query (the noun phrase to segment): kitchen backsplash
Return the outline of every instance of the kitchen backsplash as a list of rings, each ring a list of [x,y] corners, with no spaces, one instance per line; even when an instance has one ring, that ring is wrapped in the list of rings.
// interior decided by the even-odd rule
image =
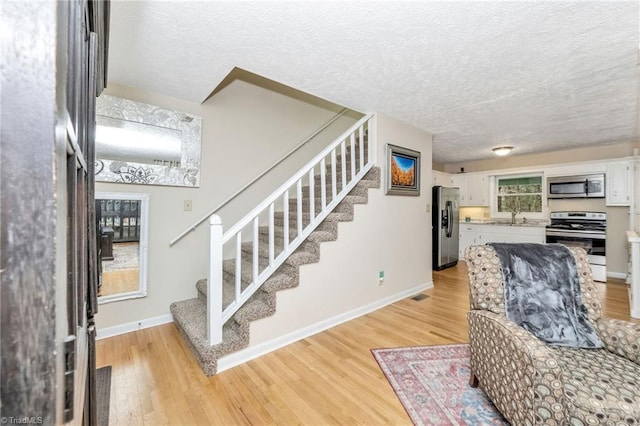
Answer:
[[[459,214],[461,220],[464,220],[465,217],[469,217],[473,220],[474,219],[485,219],[490,218],[490,207],[461,207]]]

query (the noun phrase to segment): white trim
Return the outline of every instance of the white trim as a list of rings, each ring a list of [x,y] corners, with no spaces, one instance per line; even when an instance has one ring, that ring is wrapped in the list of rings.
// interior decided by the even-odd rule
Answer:
[[[521,212],[519,217],[526,217],[539,220],[547,219],[548,215],[547,208],[548,204],[546,190],[546,181],[545,172],[542,170],[533,171],[517,173],[498,173],[490,175],[493,179],[489,179],[490,191],[490,196],[491,198],[489,202],[491,214],[491,217],[500,218],[511,218],[511,212],[498,212],[497,209],[498,205],[497,201],[498,197],[498,186],[501,179],[523,178],[530,177],[541,177],[541,192],[540,194],[542,199],[541,212]],[[538,193],[531,193],[532,196]],[[525,194],[516,194],[519,195],[527,195]]]
[[[219,359],[217,365],[217,373],[218,373],[242,364],[278,349],[338,325],[384,307],[400,300],[414,295],[417,293],[433,287],[433,280],[429,282],[393,295],[344,313],[335,316],[290,333],[260,344],[239,351]]]
[[[615,278],[620,279],[626,279],[627,275],[626,273],[621,272],[617,272],[607,271],[607,277]]]
[[[537,165],[518,167],[514,167],[502,169],[491,169],[477,170],[466,172],[466,174],[488,174],[494,176],[497,174],[520,174],[543,171],[546,177],[578,174],[582,172],[576,169],[582,167],[588,172],[606,172],[606,165],[611,162],[633,160],[634,157],[616,157],[604,159],[573,162],[553,163],[546,163]],[[446,172],[444,173],[455,174],[455,172]],[[563,168],[570,168],[566,171],[563,171]]]
[[[96,339],[99,340],[119,335],[144,329],[172,322],[174,321],[173,317],[170,313],[167,314],[132,322],[110,327],[101,328],[97,326],[97,332]]]
[[[137,200],[141,201],[140,208],[140,217],[139,260],[139,287],[138,291],[108,295],[98,297],[98,304],[102,304],[131,299],[139,298],[143,298],[147,296],[147,267],[148,239],[149,217],[149,209],[150,195],[147,193],[106,192],[96,192],[93,199],[130,200]]]

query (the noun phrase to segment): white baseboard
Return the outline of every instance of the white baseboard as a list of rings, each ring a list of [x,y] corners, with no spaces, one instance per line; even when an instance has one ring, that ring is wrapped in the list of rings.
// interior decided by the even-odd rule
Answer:
[[[304,328],[263,343],[244,349],[221,358],[218,360],[217,369],[218,373],[247,362],[258,357],[328,329],[376,310],[417,293],[433,287],[433,281],[429,282],[358,308],[319,322]]]
[[[119,335],[164,324],[173,322],[173,317],[170,313],[167,314],[132,322],[110,327],[98,328],[96,338],[98,340]]]
[[[607,277],[622,279],[626,279],[627,275],[626,273],[617,272],[607,271]]]

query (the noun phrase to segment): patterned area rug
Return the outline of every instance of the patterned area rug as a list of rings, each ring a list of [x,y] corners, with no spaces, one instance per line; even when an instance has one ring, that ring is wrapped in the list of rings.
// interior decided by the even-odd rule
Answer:
[[[113,253],[114,259],[109,261],[103,259],[103,271],[108,272],[137,269],[139,268],[139,257],[140,247],[138,242],[129,242],[125,243],[113,243]]]
[[[372,349],[373,354],[414,424],[419,425],[505,425],[509,424],[480,389],[469,387],[469,346],[465,344],[452,345],[430,346],[385,349]]]

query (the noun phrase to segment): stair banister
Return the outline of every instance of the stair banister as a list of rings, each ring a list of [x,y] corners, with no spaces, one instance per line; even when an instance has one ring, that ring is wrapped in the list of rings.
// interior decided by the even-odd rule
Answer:
[[[294,175],[276,190],[242,219],[224,233],[224,240],[225,244],[233,234],[234,235],[245,227],[251,220],[254,217],[264,210],[271,203],[277,200],[283,194],[285,190],[289,188],[299,180],[315,166],[320,162],[324,162],[324,158],[338,145],[338,141],[342,141],[371,118],[374,114],[368,114],[357,122],[350,128],[342,134],[330,145],[318,154]],[[355,174],[355,167],[352,160],[352,167],[354,170],[353,177]],[[320,171],[324,175],[324,166]],[[350,146],[354,147],[354,141]]]
[[[219,216],[213,215],[210,220],[211,229],[210,240],[210,261],[207,285],[208,298],[207,313],[207,337],[210,345],[221,343],[223,326],[235,313],[286,260],[356,185],[373,166],[375,158],[375,139],[365,141],[363,128],[374,115],[370,114],[361,119],[330,144],[248,214],[222,234],[222,226]],[[223,290],[223,245],[236,237],[236,249],[235,300],[222,310]],[[241,236],[242,230],[253,222],[252,281],[245,289],[241,288],[241,277],[242,247]],[[274,204],[280,197],[284,202],[284,250],[275,256],[274,231]],[[259,274],[259,217],[264,212],[268,212],[268,265]],[[297,236],[289,242],[289,191],[295,188],[297,217]],[[310,213],[309,225],[303,227],[302,206],[303,202],[302,181],[307,175],[309,179]],[[313,193],[315,184],[314,169],[320,165],[320,180],[321,202],[320,208],[316,216]],[[326,201],[326,156],[331,157],[331,202]],[[338,193],[336,176],[337,168],[337,148],[341,152],[342,188]],[[351,179],[347,182],[346,173],[346,145],[348,139],[350,143],[351,163]],[[357,131],[359,139],[359,159],[355,155],[355,137]],[[368,161],[364,162],[365,143],[369,150]],[[356,174],[356,161],[360,164]]]
[[[196,230],[196,228],[208,219],[215,213],[234,199],[260,179],[288,158],[314,138],[349,110],[346,107],[333,117],[300,143],[281,158],[229,197],[201,218],[175,238],[169,243],[169,247],[175,244],[188,234]]]
[[[222,292],[223,288],[222,277],[223,247],[219,242],[222,238],[222,222],[220,217],[214,214],[210,218],[209,222],[210,228],[209,266],[208,279],[207,315],[209,324],[222,322],[223,295]],[[222,342],[222,327],[213,327],[209,326],[207,329],[207,337],[210,344]]]

